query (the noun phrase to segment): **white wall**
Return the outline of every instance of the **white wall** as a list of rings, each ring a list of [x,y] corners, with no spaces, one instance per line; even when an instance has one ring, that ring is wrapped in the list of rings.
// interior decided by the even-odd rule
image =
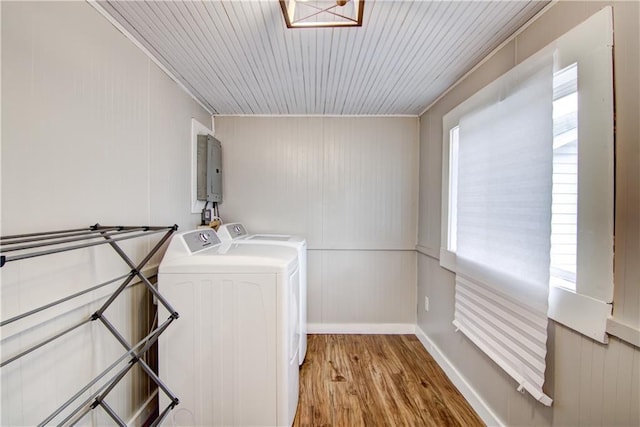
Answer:
[[[238,221],[245,223],[250,232],[288,233],[304,236],[309,244],[309,270],[308,315],[312,330],[352,331],[357,330],[409,330],[415,321],[415,241],[417,222],[418,131],[416,117],[225,117],[216,117],[216,137],[222,141],[224,201],[219,209],[224,222]]]
[[[440,224],[442,116],[481,88],[606,5],[614,4],[616,118],[616,230],[614,319],[632,327],[640,328],[640,239],[638,215],[640,208],[640,137],[638,117],[640,93],[638,79],[640,59],[638,51],[640,8],[637,2],[561,2],[556,4],[534,23],[501,49],[420,117],[421,160],[420,167],[420,218],[418,244],[422,251],[418,256],[418,302],[429,296],[432,309],[428,312],[418,311],[418,327],[435,346],[442,357],[448,360],[448,368],[456,370],[498,420],[508,425],[542,425],[569,426],[588,425],[627,426],[640,425],[640,349],[615,337],[611,338],[608,345],[602,345],[552,321],[549,327],[546,382],[545,390],[555,400],[550,408],[540,405],[529,396],[516,392],[517,384],[462,335],[455,332],[452,324],[454,307],[454,275],[439,266]]]
[[[108,225],[178,225],[183,229],[193,228],[199,219],[190,212],[190,141],[191,117],[209,125],[211,117],[148,58],[86,2],[2,2],[2,150],[1,193],[2,235],[83,227],[99,222]],[[34,425],[79,389],[113,357],[122,354],[123,348],[95,322],[1,370],[2,408],[0,425]],[[6,264],[2,269],[2,319],[130,270],[109,248],[100,248]],[[2,361],[36,339],[49,336],[93,312],[100,302],[87,303],[58,312],[50,322],[42,318],[2,329]],[[106,314],[131,339],[139,337],[146,322],[147,301],[139,288],[123,296]],[[149,395],[148,383],[138,371],[111,395],[109,402],[126,421]],[[134,260],[140,260],[152,242],[140,241],[124,244]],[[106,422],[103,414],[93,416],[95,422]]]

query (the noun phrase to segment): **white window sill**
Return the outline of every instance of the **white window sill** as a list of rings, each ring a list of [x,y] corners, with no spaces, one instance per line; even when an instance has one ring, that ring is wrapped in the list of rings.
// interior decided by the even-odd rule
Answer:
[[[549,318],[597,341],[604,344],[608,343],[607,328],[607,321],[611,317],[612,309],[612,305],[574,292],[561,287],[551,286],[549,291],[549,303],[548,314]]]
[[[456,272],[456,261],[457,257],[455,252],[452,252],[444,248],[440,248],[440,266],[454,273]]]

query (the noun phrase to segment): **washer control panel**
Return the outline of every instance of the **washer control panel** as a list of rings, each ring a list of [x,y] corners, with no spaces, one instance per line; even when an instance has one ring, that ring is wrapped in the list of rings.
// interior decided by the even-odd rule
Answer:
[[[223,225],[224,228],[228,233],[232,240],[233,239],[237,239],[247,235],[247,232],[243,224],[239,223],[229,223],[231,224],[227,224]]]
[[[187,233],[182,236],[187,246],[190,253],[194,253],[209,247],[215,246],[222,243],[213,229],[200,229]]]

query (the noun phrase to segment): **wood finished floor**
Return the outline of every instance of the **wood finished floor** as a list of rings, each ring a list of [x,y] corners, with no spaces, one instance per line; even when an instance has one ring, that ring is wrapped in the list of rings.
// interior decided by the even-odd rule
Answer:
[[[294,426],[336,426],[483,426],[484,424],[414,335],[309,335],[307,356],[300,373],[300,396]]]

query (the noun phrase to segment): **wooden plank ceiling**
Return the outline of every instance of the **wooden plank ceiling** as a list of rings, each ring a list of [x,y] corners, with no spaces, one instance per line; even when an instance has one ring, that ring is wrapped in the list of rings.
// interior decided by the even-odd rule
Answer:
[[[540,10],[549,1],[429,1],[365,0],[363,27],[311,29],[287,29],[277,0],[242,0],[224,1],[99,1],[100,6],[132,34],[205,105],[215,114],[263,114],[272,115],[295,114],[334,115],[417,115],[478,62]]]

